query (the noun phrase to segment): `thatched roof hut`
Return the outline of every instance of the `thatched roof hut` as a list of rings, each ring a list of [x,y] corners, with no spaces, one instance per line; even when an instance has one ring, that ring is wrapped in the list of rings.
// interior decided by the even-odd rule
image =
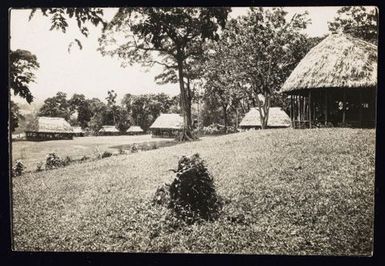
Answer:
[[[139,134],[143,134],[144,132],[144,130],[139,126],[129,126],[131,127],[127,130],[127,134],[134,135]]]
[[[173,114],[160,114],[160,115],[154,122],[150,127],[153,136],[164,137],[175,137],[183,128],[183,117],[178,114],[177,114],[171,113]]]
[[[114,126],[108,125],[103,125],[101,129],[99,130],[99,134],[102,135],[117,135],[121,132]]]
[[[377,85],[377,46],[357,38],[355,38],[347,34],[340,33],[338,34],[331,34],[317,45],[311,49],[292,72],[282,87],[281,92],[286,92],[305,89],[347,87],[345,88],[374,87]]]
[[[84,132],[82,128],[79,126],[74,126],[73,128],[73,132],[75,136],[84,136]]]
[[[371,127],[375,125],[375,102],[377,82],[377,61],[378,57],[377,46],[344,33],[338,33],[330,35],[310,50],[293,71],[282,87],[280,92],[290,95],[291,103],[290,115],[293,127],[308,127],[325,125],[330,126],[348,126]]]
[[[73,135],[73,129],[69,123],[63,118],[57,117],[38,117],[29,124],[27,128],[26,134],[27,140],[40,140],[61,139],[72,139]]]
[[[277,127],[275,128],[282,127],[289,127],[290,125],[290,117],[279,107],[270,107],[269,110],[269,115],[268,124],[267,126],[272,128]],[[239,125],[240,127],[245,129],[248,128],[261,128],[260,115],[258,108],[251,108],[249,112],[244,117]]]

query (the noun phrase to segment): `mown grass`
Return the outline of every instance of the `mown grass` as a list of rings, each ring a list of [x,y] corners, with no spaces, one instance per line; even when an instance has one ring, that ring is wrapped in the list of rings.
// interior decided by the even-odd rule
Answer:
[[[122,136],[100,136],[76,137],[72,140],[57,140],[37,142],[33,141],[14,141],[12,144],[12,161],[21,160],[26,167],[26,171],[35,171],[39,162],[44,162],[48,153],[55,153],[64,159],[67,155],[73,159],[79,159],[84,156],[87,156],[93,158],[105,151],[112,152],[116,152],[119,147],[123,145],[129,146],[135,143],[151,143],[155,142],[159,144],[170,140],[158,138],[152,138],[151,135],[145,135],[131,136],[126,135]]]
[[[247,132],[218,137],[204,138],[200,141],[138,153],[107,158],[99,161],[88,162],[42,173],[29,173],[13,179],[13,228],[14,250],[74,251],[167,252],[195,252],[275,254],[370,255],[372,251],[373,235],[373,216],[375,130],[339,129],[294,130],[290,129]],[[201,155],[215,179],[218,194],[225,198],[225,203],[220,219],[213,222],[204,222],[188,226],[178,221],[170,219],[168,209],[150,203],[157,187],[173,180],[173,173],[168,170],[176,167],[179,155],[197,153]]]

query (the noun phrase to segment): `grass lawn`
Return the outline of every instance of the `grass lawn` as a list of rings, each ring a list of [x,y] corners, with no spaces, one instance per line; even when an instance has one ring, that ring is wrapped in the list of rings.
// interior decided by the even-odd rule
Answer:
[[[375,130],[334,128],[300,130],[284,129],[246,132],[217,137],[204,138],[200,141],[78,164],[55,170],[37,173],[28,173],[22,176],[13,178],[13,234],[14,250],[78,251],[165,252],[205,252],[228,253],[281,254],[370,255],[372,251],[373,235],[375,148]],[[214,177],[218,194],[227,199],[220,218],[213,222],[205,222],[188,226],[167,220],[168,209],[150,203],[158,186],[173,180],[173,173],[168,170],[176,167],[179,156],[199,152]]]
[[[26,171],[32,171],[36,170],[37,164],[40,162],[45,162],[46,155],[53,152],[62,157],[63,158],[67,156],[71,157],[71,159],[80,159],[82,156],[95,157],[100,153],[105,151],[116,152],[118,147],[116,146],[124,145],[128,146],[130,144],[148,142],[164,142],[169,140],[158,138],[152,138],[151,135],[146,135],[130,136],[126,135],[124,136],[102,136],[76,137],[72,140],[58,140],[37,142],[33,141],[16,141],[12,143],[12,156],[13,161],[20,159],[27,168]]]

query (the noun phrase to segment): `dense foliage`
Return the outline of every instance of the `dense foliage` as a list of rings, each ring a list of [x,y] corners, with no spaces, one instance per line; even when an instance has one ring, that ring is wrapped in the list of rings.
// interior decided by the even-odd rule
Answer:
[[[363,39],[374,44],[378,44],[378,8],[374,7],[356,6],[346,6],[341,8],[337,12],[338,17],[335,17],[333,21],[329,22],[329,30],[332,32],[342,32],[351,34],[355,37]]]
[[[204,161],[200,158],[199,154],[195,154],[189,157],[183,156],[179,159],[175,178],[171,185],[164,186],[157,190],[155,200],[159,203],[167,203],[169,208],[171,208],[177,217],[189,223],[192,223],[201,219],[208,220],[217,219],[222,203],[216,193],[213,178],[205,165]],[[169,195],[169,200],[165,200],[166,195]]]
[[[156,63],[164,66],[166,72],[172,70],[170,74],[160,77],[168,80],[175,79],[177,71],[177,79],[179,83],[181,109],[184,120],[184,133],[185,139],[192,139],[191,128],[192,124],[191,109],[192,92],[188,82],[188,76],[185,75],[191,67],[190,62],[194,56],[202,54],[202,46],[207,39],[218,39],[218,27],[224,27],[230,8],[170,8],[132,7],[130,8],[120,8],[117,13],[111,21],[104,29],[103,35],[100,39],[100,50],[103,55],[118,56],[123,60],[123,65],[139,62],[146,66],[151,66]],[[121,40],[122,32],[125,37]]]

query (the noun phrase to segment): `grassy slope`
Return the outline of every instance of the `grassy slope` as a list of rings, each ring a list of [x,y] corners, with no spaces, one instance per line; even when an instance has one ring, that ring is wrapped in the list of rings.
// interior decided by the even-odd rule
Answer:
[[[200,141],[134,154],[118,156],[52,171],[24,175],[13,180],[14,228],[14,245],[17,250],[138,251],[181,252],[223,252],[285,254],[344,254],[367,255],[371,254],[373,215],[375,130],[347,129],[293,130],[288,129],[250,132],[205,139]],[[174,176],[168,169],[176,167],[178,157],[183,154],[199,152],[206,161],[215,179],[218,193],[230,201],[225,206],[221,220],[174,229],[166,225],[165,219],[167,210],[149,203],[157,187],[165,182],[170,182]],[[243,216],[242,220],[234,221],[227,218]]]
[[[17,141],[12,144],[12,151],[13,161],[20,159],[26,166],[28,171],[34,171],[39,162],[44,162],[47,154],[53,152],[57,153],[61,157],[69,156],[73,159],[78,159],[85,155],[92,157],[96,157],[98,153],[102,153],[107,150],[110,151],[116,151],[116,149],[111,149],[112,146],[144,142],[153,141],[165,141],[165,139],[156,138],[152,138],[151,135],[140,135],[138,136],[102,136],[94,137],[96,136],[84,137],[76,137],[72,140],[57,140],[40,142],[28,141]]]

